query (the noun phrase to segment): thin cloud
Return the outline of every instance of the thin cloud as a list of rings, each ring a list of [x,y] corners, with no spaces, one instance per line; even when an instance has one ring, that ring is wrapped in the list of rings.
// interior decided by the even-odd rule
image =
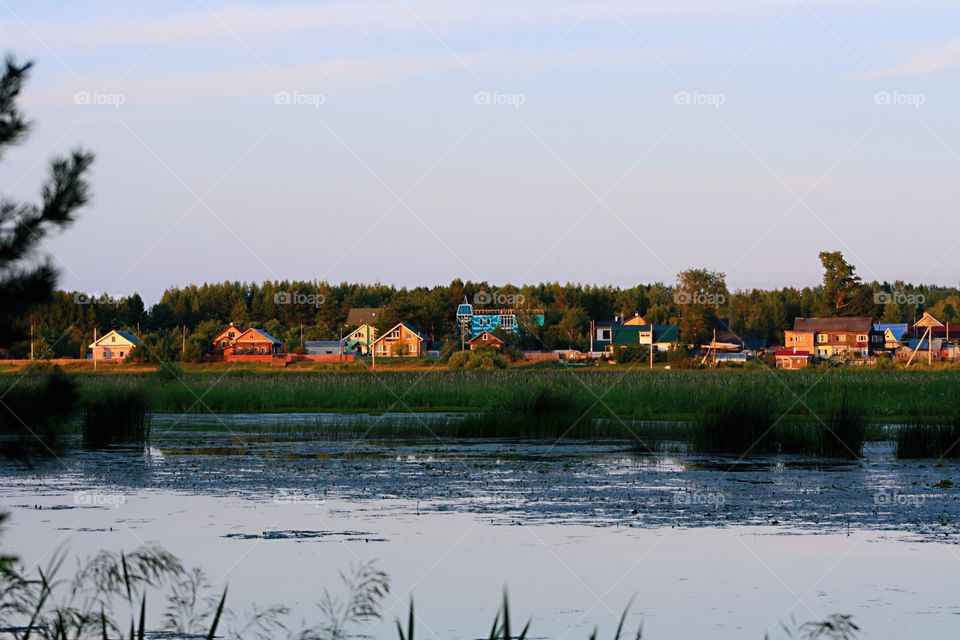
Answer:
[[[922,52],[914,55],[906,61],[877,71],[876,76],[881,77],[895,77],[924,76],[930,73],[952,69],[960,67],[960,38],[942,45],[935,50]]]
[[[214,2],[199,2],[182,15],[175,9],[165,16],[149,15],[113,19],[110,29],[103,29],[102,21],[26,20],[32,29],[48,46],[81,49],[136,47],[161,40],[166,46],[206,42],[239,36],[252,42],[313,33],[338,35],[362,32],[382,16],[377,28],[385,31],[404,32],[423,30],[425,23],[438,33],[500,31],[563,25],[582,18],[585,4],[581,1],[562,1],[519,3],[503,0],[492,0],[481,3],[451,2],[436,0],[367,0],[333,1],[321,6],[222,6]],[[745,12],[752,12],[757,20],[763,20],[767,10],[782,10],[796,0],[606,0],[603,4],[607,11],[595,11],[584,17],[587,23],[606,23],[621,19],[666,17],[690,12],[723,15],[732,20],[742,20]],[[15,18],[0,19],[0,37],[13,46],[33,41]],[[863,0],[847,0],[842,4],[860,4]]]

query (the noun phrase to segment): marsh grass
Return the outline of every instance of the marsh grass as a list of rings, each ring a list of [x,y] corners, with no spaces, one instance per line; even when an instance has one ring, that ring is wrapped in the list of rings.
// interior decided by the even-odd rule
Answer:
[[[771,398],[755,389],[740,389],[707,403],[694,425],[691,441],[693,451],[699,453],[740,455],[774,453],[778,448],[774,433],[774,427],[780,417]]]
[[[960,412],[952,417],[936,421],[929,421],[915,420],[898,428],[896,434],[896,457],[904,459],[918,458],[955,459],[960,458]]]
[[[767,371],[731,370],[682,371],[605,369],[596,367],[573,370],[528,367],[493,371],[428,369],[421,371],[255,371],[241,368],[203,372],[185,367],[181,384],[158,384],[151,373],[75,373],[83,398],[110,397],[117,389],[142,388],[150,397],[155,411],[172,413],[235,412],[294,411],[386,411],[397,407],[397,397],[402,397],[404,407],[414,411],[482,411],[492,405],[508,401],[517,388],[555,387],[590,404],[602,396],[603,405],[624,420],[695,420],[704,406],[712,404],[740,388],[764,395],[789,422],[807,419],[810,411],[825,417],[845,390],[863,404],[872,422],[894,423],[916,416],[936,418],[948,417],[960,400],[955,371],[879,371],[860,369],[812,370],[772,375]]]
[[[816,426],[818,435],[819,446],[816,454],[825,457],[851,459],[859,459],[862,455],[863,447],[867,434],[867,425],[866,412],[863,405],[853,400],[848,392],[843,391],[837,403],[827,414],[823,421],[818,421]]]
[[[142,391],[134,389],[116,393],[112,398],[100,398],[87,402],[84,407],[81,422],[81,427],[84,443],[88,446],[102,446],[113,443],[145,442],[149,437],[150,427],[148,398]]]
[[[6,456],[28,460],[34,457],[46,457],[59,455],[63,447],[62,435],[67,431],[75,415],[78,397],[77,385],[74,379],[66,375],[58,367],[53,367],[46,373],[33,372],[21,379],[7,381],[0,389],[0,437],[0,453]]]

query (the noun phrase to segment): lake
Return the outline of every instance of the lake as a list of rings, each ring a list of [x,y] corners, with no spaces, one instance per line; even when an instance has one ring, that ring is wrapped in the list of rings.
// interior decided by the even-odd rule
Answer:
[[[821,619],[832,613],[852,614],[866,638],[951,637],[960,623],[954,589],[959,579],[957,464],[896,460],[888,443],[868,443],[862,462],[830,461],[784,456],[735,459],[687,455],[673,442],[658,453],[639,452],[622,442],[565,443],[465,441],[387,441],[310,438],[276,427],[307,419],[299,416],[218,416],[215,430],[206,419],[158,418],[151,446],[89,451],[78,448],[29,470],[13,462],[3,462],[0,499],[13,518],[2,541],[29,566],[46,562],[58,547],[79,558],[156,541],[192,565],[202,566],[218,592],[228,583],[232,608],[281,603],[291,608],[290,620],[313,619],[324,588],[340,594],[338,572],[370,559],[393,580],[382,621],[355,629],[378,638],[396,638],[395,618],[405,618],[411,596],[415,604],[420,637],[476,638],[487,632],[507,587],[515,621],[532,618],[532,637],[586,638],[595,626],[610,638],[621,612],[632,601],[627,627],[643,626],[645,638],[784,638],[779,626]],[[151,613],[159,623],[161,603]]]

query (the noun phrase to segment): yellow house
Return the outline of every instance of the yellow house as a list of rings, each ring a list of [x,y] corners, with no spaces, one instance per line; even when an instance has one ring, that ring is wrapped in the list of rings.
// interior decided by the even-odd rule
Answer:
[[[404,323],[399,323],[374,341],[373,345],[374,357],[419,357],[423,354],[425,338],[421,334]]]
[[[376,328],[368,324],[363,324],[344,337],[345,348],[349,351],[356,352],[366,356],[369,352],[370,346],[377,336],[378,332]]]
[[[120,330],[112,330],[89,345],[93,355],[94,360],[98,361],[115,362],[123,361],[133,348],[142,344],[138,338],[129,332]]]

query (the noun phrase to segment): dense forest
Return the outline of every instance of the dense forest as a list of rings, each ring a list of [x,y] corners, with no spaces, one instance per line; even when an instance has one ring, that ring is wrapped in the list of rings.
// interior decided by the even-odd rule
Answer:
[[[695,268],[679,274],[676,282],[638,285],[627,288],[574,284],[545,283],[520,286],[454,281],[447,285],[407,289],[383,285],[288,281],[256,283],[228,282],[171,288],[149,309],[138,294],[118,298],[78,292],[56,292],[51,302],[36,307],[24,324],[22,335],[27,336],[31,318],[36,334],[36,357],[78,357],[84,355],[96,329],[100,334],[113,328],[127,328],[143,338],[158,357],[196,361],[209,351],[211,338],[228,322],[263,328],[293,350],[304,340],[331,340],[340,337],[350,307],[384,307],[379,329],[404,320],[434,340],[442,340],[451,345],[459,343],[455,314],[456,306],[464,300],[486,302],[488,307],[509,306],[503,302],[545,310],[545,325],[536,335],[528,335],[522,348],[585,348],[588,344],[589,322],[639,314],[652,323],[679,323],[684,341],[694,343],[707,337],[714,318],[725,319],[730,329],[744,338],[762,338],[775,345],[796,316],[868,315],[884,322],[910,322],[925,309],[943,321],[960,322],[960,290],[954,287],[916,286],[901,283],[862,283],[840,252],[823,252],[824,281],[816,287],[728,291],[723,274]],[[28,339],[12,345],[9,356],[22,356],[29,352]]]

